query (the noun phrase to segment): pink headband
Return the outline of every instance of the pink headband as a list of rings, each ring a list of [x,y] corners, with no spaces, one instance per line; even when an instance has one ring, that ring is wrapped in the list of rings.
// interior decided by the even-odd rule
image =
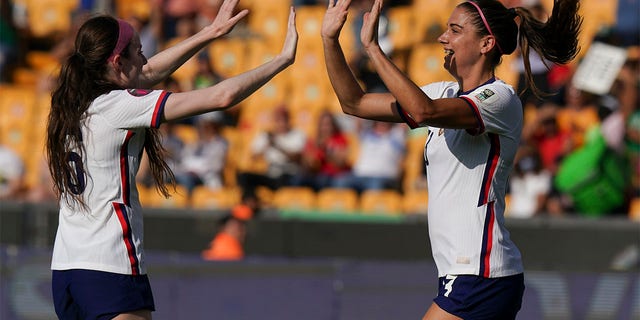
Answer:
[[[134,31],[132,26],[124,20],[118,19],[119,31],[117,42],[115,47],[111,54],[107,60],[107,61],[111,61],[115,56],[122,53],[133,37]]]
[[[495,42],[498,49],[501,54],[505,54],[504,53],[499,44],[496,37],[494,35],[479,5],[474,2],[470,1],[466,2],[469,3],[474,6],[477,10],[484,24],[490,35],[494,37],[496,41]]]

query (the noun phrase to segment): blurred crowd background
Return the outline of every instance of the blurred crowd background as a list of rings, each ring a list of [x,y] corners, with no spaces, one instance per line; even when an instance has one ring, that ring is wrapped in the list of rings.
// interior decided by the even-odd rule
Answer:
[[[175,92],[208,86],[261,64],[280,51],[286,28],[288,6],[295,5],[300,42],[295,64],[234,109],[161,125],[168,159],[176,175],[177,187],[172,198],[166,199],[155,192],[144,161],[137,182],[142,204],[146,207],[228,210],[240,204],[249,206],[257,213],[266,208],[348,213],[405,214],[427,214],[428,195],[422,156],[427,129],[410,130],[405,124],[377,123],[343,115],[327,78],[319,33],[327,1],[279,0],[241,0],[239,6],[251,12],[230,34],[214,42],[180,68],[160,88]],[[525,117],[522,141],[509,185],[507,217],[527,218],[539,215],[600,217],[619,216],[640,221],[640,111],[638,107],[640,40],[638,0],[591,0],[580,2],[584,18],[579,57],[569,65],[548,65],[533,52],[530,56],[537,86],[552,94],[540,100],[527,91],[521,93]],[[140,35],[144,54],[148,57],[189,36],[213,20],[222,0],[0,0],[0,199],[41,203],[55,202],[43,152],[51,90],[56,86],[56,72],[73,47],[74,32],[89,15],[104,13],[113,14],[132,23]],[[460,1],[446,0],[386,0],[379,32],[384,51],[417,85],[453,80],[443,67],[444,50],[437,40],[451,11]],[[353,0],[350,18],[340,39],[352,68],[368,92],[386,90],[361,51],[358,40],[362,12],[369,9],[373,0]],[[515,54],[504,57],[496,75],[520,90],[524,85],[522,60]],[[501,0],[508,7],[528,7],[543,20],[548,16],[554,0]]]

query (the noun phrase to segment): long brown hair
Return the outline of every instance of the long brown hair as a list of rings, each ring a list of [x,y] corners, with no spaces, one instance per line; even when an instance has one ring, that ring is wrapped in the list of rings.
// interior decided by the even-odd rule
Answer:
[[[73,52],[62,65],[56,89],[52,93],[51,109],[48,117],[46,147],[49,170],[53,179],[54,189],[59,198],[64,197],[68,203],[76,202],[86,209],[86,205],[80,195],[78,185],[85,177],[81,176],[86,168],[78,168],[84,158],[85,152],[82,141],[81,128],[85,114],[94,99],[113,90],[124,89],[108,81],[105,76],[107,72],[107,60],[116,46],[119,32],[118,20],[110,16],[96,16],[87,20],[79,29],[75,41],[75,47]],[[169,192],[164,182],[166,177],[175,184],[174,175],[162,157],[164,151],[159,138],[160,132],[156,129],[146,129],[144,148],[149,157],[151,171],[158,189],[163,195],[168,196]],[[79,160],[72,154],[72,150],[79,154]],[[128,52],[126,47],[122,54],[126,57]]]
[[[494,67],[500,63],[501,55],[513,53],[519,43],[521,50],[525,71],[525,88],[530,88],[535,96],[539,98],[548,94],[541,91],[536,87],[533,78],[529,56],[530,49],[535,50],[539,55],[548,61],[559,64],[566,64],[575,58],[579,51],[578,42],[578,36],[582,22],[582,17],[578,14],[579,0],[555,0],[551,16],[546,22],[539,21],[530,10],[520,7],[507,9],[503,4],[495,0],[472,0],[481,10],[496,40],[498,49],[494,50],[493,61]],[[482,35],[489,35],[490,33],[476,8],[468,1],[458,6],[466,8],[473,18],[473,23]],[[519,16],[519,26],[515,21]]]

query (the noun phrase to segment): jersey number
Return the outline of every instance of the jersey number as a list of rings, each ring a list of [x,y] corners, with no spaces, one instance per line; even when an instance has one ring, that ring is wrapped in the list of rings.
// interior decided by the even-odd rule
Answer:
[[[82,194],[86,188],[86,184],[84,168],[82,158],[78,153],[74,152],[70,152],[67,159],[72,169],[75,169],[75,177],[69,172],[67,172],[67,184],[69,191],[77,195]]]

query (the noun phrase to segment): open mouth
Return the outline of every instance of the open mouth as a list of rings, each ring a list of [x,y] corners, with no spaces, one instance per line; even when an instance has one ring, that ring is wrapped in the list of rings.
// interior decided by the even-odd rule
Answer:
[[[445,49],[444,52],[445,52],[445,56],[448,57],[452,56],[454,53],[454,51],[450,49]]]

